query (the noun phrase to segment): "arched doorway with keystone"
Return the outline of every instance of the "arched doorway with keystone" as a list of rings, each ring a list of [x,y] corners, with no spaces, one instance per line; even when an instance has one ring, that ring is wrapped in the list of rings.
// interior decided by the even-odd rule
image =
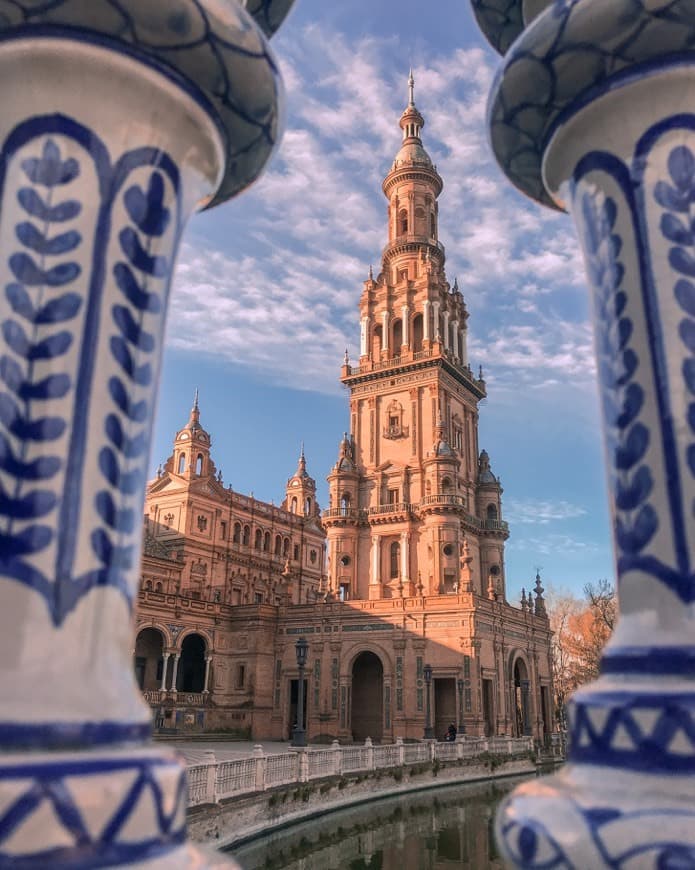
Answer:
[[[352,693],[351,727],[354,742],[363,742],[368,736],[375,742],[380,742],[383,736],[383,685],[384,681],[383,666],[379,657],[374,652],[366,651],[357,655],[352,668]]]

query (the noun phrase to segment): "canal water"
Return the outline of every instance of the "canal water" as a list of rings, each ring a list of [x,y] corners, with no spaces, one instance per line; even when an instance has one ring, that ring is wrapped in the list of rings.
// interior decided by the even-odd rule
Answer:
[[[476,784],[451,786],[384,799],[326,815],[270,834],[229,850],[245,870],[444,870],[451,867],[460,870],[499,870],[503,867],[495,846],[493,834],[494,813],[501,798],[524,778],[517,777]]]

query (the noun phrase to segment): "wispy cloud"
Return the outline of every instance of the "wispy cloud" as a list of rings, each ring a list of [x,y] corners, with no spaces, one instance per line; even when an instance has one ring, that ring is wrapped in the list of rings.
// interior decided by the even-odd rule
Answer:
[[[175,281],[169,339],[176,348],[218,356],[252,368],[271,381],[326,392],[338,391],[337,374],[346,345],[354,352],[358,339],[357,303],[370,261],[377,266],[386,235],[386,204],[379,187],[400,144],[397,121],[407,98],[399,44],[395,38],[349,38],[314,24],[283,48],[283,71],[289,94],[290,122],[278,156],[256,187],[236,202],[216,212],[216,239],[223,239],[220,251],[192,241],[183,248]],[[484,128],[485,105],[492,76],[491,65],[481,48],[468,48],[430,58],[415,69],[417,102],[426,118],[424,141],[446,184],[441,200],[441,237],[447,248],[449,279],[457,276],[471,313],[471,363],[484,363],[489,379],[513,390],[523,386],[538,390],[559,384],[575,385],[593,377],[589,334],[582,305],[565,305],[582,293],[582,269],[569,220],[519,198],[492,162]]]
[[[572,555],[582,554],[587,555],[597,553],[599,549],[594,542],[580,539],[571,535],[559,534],[550,534],[545,536],[533,537],[521,537],[517,540],[510,539],[507,548],[517,551],[529,552],[537,556],[549,556],[557,554]]]
[[[535,524],[546,525],[552,522],[578,518],[588,513],[584,507],[565,501],[549,501],[528,499],[522,500],[513,498],[505,501],[505,517],[510,523],[519,524]]]

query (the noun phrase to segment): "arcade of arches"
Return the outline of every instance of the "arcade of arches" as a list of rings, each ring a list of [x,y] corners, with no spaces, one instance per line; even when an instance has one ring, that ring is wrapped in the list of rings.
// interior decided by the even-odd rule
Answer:
[[[501,483],[478,439],[480,404],[488,395],[481,370],[476,377],[468,360],[468,310],[457,282],[447,278],[438,199],[444,185],[420,138],[425,121],[416,107],[411,81],[408,104],[400,120],[404,140],[381,186],[387,200],[387,241],[378,270],[370,269],[359,299],[360,357],[354,364],[346,357],[339,377],[349,393],[349,430],[340,442],[337,460],[328,475],[329,505],[321,514],[302,448],[296,471],[287,479],[280,507],[226,488],[212,458],[211,435],[201,426],[197,395],[187,424],[175,434],[171,456],[147,487],[142,585],[137,604],[136,675],[161,730],[237,730],[256,739],[283,739],[290,733],[297,713],[299,674],[294,644],[303,636],[310,646],[304,674],[307,738],[373,741],[423,737],[428,706],[434,731],[441,738],[451,723],[469,735],[542,735],[553,728],[549,626],[540,576],[518,604],[509,600],[504,547],[510,531],[504,519]]]

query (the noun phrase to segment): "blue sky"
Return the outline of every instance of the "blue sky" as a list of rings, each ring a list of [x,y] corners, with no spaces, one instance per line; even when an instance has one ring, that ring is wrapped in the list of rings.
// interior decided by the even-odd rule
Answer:
[[[200,387],[202,422],[213,437],[213,457],[234,489],[279,503],[304,440],[310,473],[317,479],[321,503],[327,502],[325,477],[336,458],[338,442],[348,422],[347,397],[337,378],[346,346],[354,360],[359,349],[358,299],[371,262],[376,266],[386,237],[386,203],[380,187],[401,140],[397,121],[406,103],[408,67],[412,64],[416,80],[416,102],[426,120],[422,139],[445,181],[440,207],[440,237],[446,247],[448,280],[457,278],[468,307],[471,366],[483,365],[489,394],[481,409],[480,440],[504,486],[503,513],[512,529],[506,552],[508,595],[513,599],[541,566],[545,584],[580,592],[584,582],[613,577],[587,296],[578,248],[569,218],[540,208],[513,190],[491,159],[484,126],[485,101],[498,59],[479,34],[466,3],[441,0],[435,4],[356,0],[338,4],[301,0],[273,42],[287,85],[287,122],[284,140],[262,179],[234,201],[192,219],[183,244],[174,283],[151,468],[168,456],[174,431],[186,421],[195,387]]]

